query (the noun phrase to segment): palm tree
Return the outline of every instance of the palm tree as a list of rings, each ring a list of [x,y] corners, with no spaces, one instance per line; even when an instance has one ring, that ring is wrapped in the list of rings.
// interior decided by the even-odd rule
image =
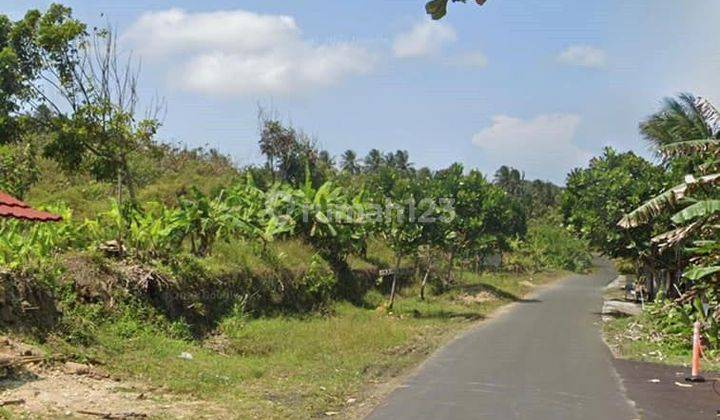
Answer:
[[[407,150],[397,150],[394,156],[394,162],[397,169],[403,171],[407,171],[411,169],[412,165],[409,161],[409,154]]]
[[[327,167],[332,167],[336,164],[334,160],[331,156],[328,151],[324,150],[323,150],[319,152],[318,158],[319,162]]]
[[[378,170],[382,166],[383,162],[383,157],[380,151],[376,149],[372,149],[364,159],[365,170],[370,172]]]
[[[513,197],[517,197],[521,194],[525,176],[517,169],[503,165],[496,172],[494,178],[494,183]]]
[[[657,220],[665,213],[672,212],[672,228],[651,239],[661,252],[669,248],[680,249],[690,265],[682,274],[690,283],[683,283],[682,302],[695,301],[695,308],[701,308],[703,302],[708,302],[713,309],[711,317],[707,317],[705,327],[716,338],[720,326],[715,320],[720,318],[720,306],[716,302],[720,269],[720,243],[718,239],[720,231],[720,162],[720,142],[717,138],[720,118],[720,113],[707,101],[701,98],[693,98],[689,95],[681,95],[680,101],[666,100],[667,109],[650,117],[643,127],[645,136],[658,145],[658,152],[666,163],[678,160],[692,165],[691,172],[685,175],[683,181],[648,201],[622,218],[617,225],[629,229]],[[681,134],[692,136],[687,140],[677,137]],[[696,316],[703,318],[699,310]]]
[[[341,167],[342,171],[346,172],[352,175],[359,173],[360,168],[357,161],[357,157],[356,153],[352,150],[348,149],[343,154],[341,158]]]
[[[640,131],[656,152],[663,146],[683,141],[718,138],[716,130],[707,118],[713,107],[708,101],[688,93],[682,93],[676,98],[669,97],[664,99],[662,109],[649,117],[640,124]]]
[[[389,152],[384,155],[384,164],[388,167],[395,169],[396,169],[396,163],[395,154],[391,152]]]

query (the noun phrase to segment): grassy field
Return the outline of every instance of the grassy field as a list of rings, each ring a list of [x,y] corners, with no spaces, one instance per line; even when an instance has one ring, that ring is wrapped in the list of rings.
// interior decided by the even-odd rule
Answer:
[[[98,326],[96,344],[83,348],[50,342],[48,350],[65,352],[101,361],[109,372],[122,378],[144,381],[170,392],[213,402],[243,417],[281,418],[285,417],[306,418],[335,413],[350,416],[366,411],[378,395],[378,385],[392,380],[416,365],[440,345],[499,307],[523,296],[539,285],[558,277],[560,272],[534,275],[482,274],[465,273],[455,286],[441,295],[430,295],[426,301],[420,301],[414,288],[404,289],[392,313],[383,308],[385,297],[373,290],[365,296],[364,305],[336,304],[324,315],[250,319],[238,314],[225,318],[218,327],[217,334],[202,341],[178,338],[141,323],[131,316]],[[178,357],[183,351],[192,354],[191,361]]]

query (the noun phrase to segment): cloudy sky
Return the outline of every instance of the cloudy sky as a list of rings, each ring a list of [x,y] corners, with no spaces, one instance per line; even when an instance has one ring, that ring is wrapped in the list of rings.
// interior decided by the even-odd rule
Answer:
[[[337,156],[349,147],[364,155],[371,147],[385,150],[408,149],[416,165],[440,168],[457,161],[491,174],[502,163],[522,168],[529,178],[540,178],[562,183],[567,172],[607,146],[646,153],[637,131],[638,120],[657,109],[660,98],[687,90],[720,102],[720,25],[720,0],[579,1],[575,0],[490,0],[482,9],[472,3],[451,5],[448,16],[440,23],[429,21],[423,13],[424,0],[299,0],[215,1],[66,0],[78,17],[95,26],[109,21],[118,28],[123,49],[143,59],[142,85],[144,97],[164,96],[168,107],[161,135],[164,140],[194,146],[209,145],[230,154],[239,165],[260,161],[257,149],[257,108],[262,105],[316,137],[322,146]],[[28,7],[46,8],[50,1],[4,0],[0,11],[18,19]]]

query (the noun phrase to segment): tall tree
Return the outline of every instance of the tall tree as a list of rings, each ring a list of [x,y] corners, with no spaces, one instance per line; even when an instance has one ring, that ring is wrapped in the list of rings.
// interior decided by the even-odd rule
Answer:
[[[356,153],[352,150],[348,149],[343,154],[341,158],[341,170],[348,173],[352,175],[359,173],[360,169],[357,161],[357,157]]]
[[[376,171],[382,166],[383,162],[383,157],[381,152],[377,149],[371,149],[368,153],[364,160],[364,167],[366,171],[371,172]]]
[[[662,148],[676,143],[695,140],[716,139],[720,138],[716,123],[707,120],[705,111],[714,109],[710,103],[703,99],[688,93],[684,93],[674,97],[664,98],[662,108],[650,116],[640,124],[640,132],[649,143],[653,151],[659,156],[663,155]],[[672,177],[677,181],[685,174],[695,172],[703,157],[697,154],[675,155],[673,159],[663,159],[664,165],[670,169]]]
[[[599,250],[615,257],[637,257],[640,253],[649,248],[649,241],[652,235],[652,227],[644,227],[626,232],[617,225],[617,221],[625,214],[634,209],[660,191],[664,185],[665,174],[662,168],[656,166],[631,152],[619,153],[611,148],[606,148],[602,155],[591,160],[587,168],[574,170],[568,175],[565,191],[562,196],[562,211],[565,223],[586,239]]]
[[[663,146],[682,141],[718,138],[717,135],[707,123],[703,115],[698,98],[689,93],[683,93],[675,97],[664,98],[661,110],[650,116],[640,124],[640,132],[656,151]]]
[[[657,223],[669,214],[673,214],[670,220],[672,225],[661,224],[666,228],[651,240],[658,245],[660,255],[671,254],[673,268],[687,267],[673,290],[680,293],[675,309],[684,316],[677,317],[689,329],[693,321],[703,321],[703,334],[716,349],[720,344],[720,288],[718,284],[720,269],[720,243],[718,239],[720,216],[720,160],[720,141],[712,136],[717,135],[720,113],[708,101],[697,100],[692,104],[685,102],[686,106],[693,105],[689,113],[693,118],[668,119],[662,126],[664,130],[676,134],[672,127],[672,121],[677,121],[677,132],[685,132],[692,136],[704,134],[712,137],[673,141],[659,146],[658,150],[664,161],[674,168],[672,161],[677,160],[687,163],[695,163],[692,172],[683,175],[683,181],[666,189],[624,216],[617,225],[631,230],[650,223]],[[696,127],[695,121],[702,119],[705,128]],[[675,253],[663,252],[673,248]],[[690,121],[694,122],[692,126],[686,125]]]
[[[43,80],[56,87],[57,100],[47,95],[43,99],[55,113],[50,129],[50,140],[45,149],[45,155],[54,159],[67,171],[87,170],[99,180],[116,182],[127,187],[131,200],[135,201],[136,182],[131,162],[133,157],[151,150],[156,132],[160,124],[157,117],[162,107],[159,102],[142,117],[138,115],[138,86],[139,69],[130,57],[125,60],[119,54],[116,35],[110,28],[96,30],[75,48],[61,51],[64,55],[57,60],[61,63],[58,71]]]
[[[43,13],[37,10],[29,10],[21,20],[13,22],[5,15],[0,15],[0,142],[6,143],[19,140],[22,131],[20,125],[28,110],[48,99],[47,90],[62,91],[63,87],[62,82],[74,79],[79,57],[77,53],[81,49],[86,36],[86,25],[72,17],[71,9],[58,4],[53,4]]]
[[[407,150],[397,150],[394,155],[394,163],[396,168],[401,171],[408,171],[412,169],[412,164],[410,161],[409,154]]]
[[[522,194],[525,180],[525,174],[514,168],[503,165],[496,172],[494,176],[494,183],[504,190],[511,196],[518,199]]]

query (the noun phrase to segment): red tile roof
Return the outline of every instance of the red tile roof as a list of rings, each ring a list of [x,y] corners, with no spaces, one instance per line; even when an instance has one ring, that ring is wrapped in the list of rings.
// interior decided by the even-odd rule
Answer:
[[[53,214],[33,209],[29,205],[10,196],[4,193],[0,192],[0,217],[14,218],[19,219],[33,221],[39,221],[43,222],[50,221],[60,221],[61,217]]]

